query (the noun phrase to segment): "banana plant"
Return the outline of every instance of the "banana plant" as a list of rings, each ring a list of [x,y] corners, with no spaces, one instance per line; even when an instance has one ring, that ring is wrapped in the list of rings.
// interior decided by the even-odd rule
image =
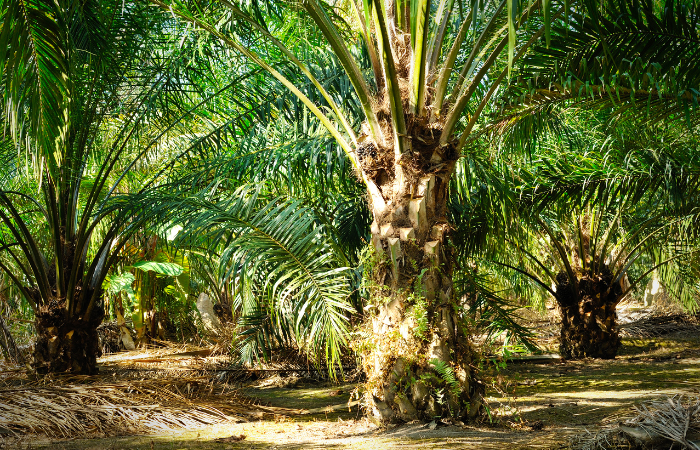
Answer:
[[[105,287],[110,293],[119,295],[125,294],[128,301],[127,309],[131,312],[130,316],[137,339],[136,345],[146,345],[151,338],[163,338],[162,317],[166,312],[162,306],[156,304],[159,298],[170,295],[183,303],[187,302],[190,289],[188,258],[181,252],[173,253],[162,243],[159,236],[151,233],[139,232],[122,249],[122,259],[133,261],[121,268],[122,272],[110,275],[106,281]],[[124,317],[119,317],[119,312],[125,308],[115,308],[118,322],[122,322]]]
[[[132,317],[137,336],[138,344],[145,344],[149,338],[163,338],[157,315],[155,302],[159,287],[163,278],[167,284],[164,289],[166,294],[174,294],[180,297],[181,292],[175,286],[180,285],[180,279],[188,284],[187,289],[189,291],[189,276],[181,265],[169,262],[157,261],[138,261],[131,266],[135,271],[135,301]],[[185,302],[187,299],[187,293],[185,293]]]
[[[141,346],[147,344],[151,338],[163,338],[162,318],[159,314],[168,313],[162,305],[156,310],[156,298],[164,294],[172,296],[181,303],[187,302],[190,289],[186,258],[180,257],[178,261],[186,265],[164,261],[138,261],[132,265],[123,268],[130,271],[110,275],[106,278],[104,286],[105,291],[119,299],[114,309],[118,325],[122,328],[122,339],[127,350],[133,350],[137,345]],[[129,330],[125,324],[124,311],[130,311],[130,317],[138,341],[133,342]],[[122,293],[128,301],[126,308],[123,306]]]
[[[129,272],[109,275],[105,279],[103,286],[105,294],[113,296],[114,302],[114,314],[116,317],[116,322],[120,329],[120,337],[123,345],[126,350],[134,350],[136,347],[130,330],[126,323],[125,315],[126,311],[133,308],[132,305],[137,305],[138,301],[132,286],[135,279],[134,275]],[[122,294],[126,297],[128,309],[125,309]]]

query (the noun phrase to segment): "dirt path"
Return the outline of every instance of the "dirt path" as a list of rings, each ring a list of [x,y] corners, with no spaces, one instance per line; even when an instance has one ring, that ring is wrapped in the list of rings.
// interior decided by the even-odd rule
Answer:
[[[510,364],[503,368],[489,367],[486,371],[491,386],[488,398],[495,423],[478,426],[460,426],[440,424],[436,427],[420,423],[406,424],[390,428],[380,428],[362,416],[357,407],[330,412],[234,424],[220,424],[193,431],[168,435],[136,436],[55,441],[33,438],[20,440],[0,439],[0,448],[45,448],[53,450],[76,450],[141,449],[145,450],[216,449],[390,449],[394,448],[423,449],[472,448],[488,449],[566,448],[570,437],[587,431],[594,432],[630,413],[635,404],[665,395],[684,394],[694,396],[700,395],[700,336],[685,336],[641,340],[625,340],[621,355],[613,361],[590,361],[547,364]],[[338,385],[301,382],[295,387],[244,387],[243,393],[257,397],[273,406],[292,408],[316,409],[347,403],[355,386],[350,384]]]

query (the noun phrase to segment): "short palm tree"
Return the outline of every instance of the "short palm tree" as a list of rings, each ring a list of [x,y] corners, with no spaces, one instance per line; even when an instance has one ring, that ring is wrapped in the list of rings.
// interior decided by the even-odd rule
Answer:
[[[560,354],[566,358],[614,358],[621,344],[616,321],[616,308],[652,271],[661,268],[665,279],[688,294],[689,286],[673,281],[679,277],[678,262],[688,263],[698,259],[694,225],[697,221],[700,180],[700,167],[697,160],[698,139],[684,123],[653,125],[627,120],[610,127],[607,114],[603,114],[602,134],[590,117],[579,122],[589,125],[578,143],[589,151],[574,153],[550,142],[549,154],[538,155],[538,165],[532,170],[522,167],[517,171],[519,175],[518,197],[528,206],[522,215],[523,223],[529,223],[521,237],[506,239],[518,256],[517,262],[496,258],[497,263],[528,277],[554,298],[559,306],[562,319]]]
[[[547,236],[542,241],[557,264],[554,270],[523,243],[514,244],[533,265],[526,273],[540,273],[537,282],[558,300],[562,313],[561,353],[566,357],[614,357],[620,344],[615,322],[615,305],[631,291],[617,285],[643,254],[652,267],[661,264],[668,281],[682,291],[686,283],[678,283],[677,261],[687,261],[693,234],[687,226],[680,235],[673,220],[692,223],[697,205],[697,129],[699,121],[700,71],[697,58],[700,39],[697,2],[668,1],[661,5],[646,1],[634,3],[623,1],[570,14],[567,22],[554,24],[549,47],[540,46],[523,60],[517,80],[503,99],[505,115],[498,118],[499,143],[533,152],[539,144],[547,148],[554,140],[582,150],[577,156],[568,152],[537,154],[534,179],[520,171],[534,199],[525,215],[543,209],[548,212],[531,227]],[[574,217],[558,225],[543,219],[563,203],[575,208]],[[569,134],[565,121],[574,114],[590,119],[576,121],[578,129]],[[636,220],[623,208],[635,207]],[[595,213],[585,211],[593,200]],[[635,203],[643,201],[648,211]],[[566,250],[567,241],[573,246]]]
[[[10,162],[13,176],[0,187],[0,268],[10,277],[34,310],[37,335],[32,363],[37,372],[95,373],[99,350],[96,329],[104,317],[102,283],[123,245],[144,220],[140,205],[111,206],[110,200],[124,189],[124,179],[139,180],[139,187],[149,185],[139,175],[144,156],[155,157],[154,147],[186,114],[162,109],[165,92],[175,101],[182,76],[172,77],[178,60],[160,46],[162,41],[151,39],[152,30],[161,29],[164,19],[147,11],[147,5],[114,1],[81,1],[31,2],[4,0],[0,3],[0,91],[4,97],[4,135],[19,157]]]

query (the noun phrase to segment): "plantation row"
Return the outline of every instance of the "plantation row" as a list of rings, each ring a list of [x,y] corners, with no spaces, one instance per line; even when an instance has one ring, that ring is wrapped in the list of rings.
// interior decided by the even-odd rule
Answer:
[[[557,307],[561,317],[560,355],[565,358],[615,358],[621,344],[616,309],[622,300],[643,296],[647,284],[688,309],[696,310],[700,285],[697,239],[700,201],[700,5],[694,0],[531,1],[303,0],[299,2],[168,0],[58,0],[54,2],[0,0],[0,66],[3,107],[0,149],[0,342],[6,358],[21,361],[21,343],[31,341],[31,372],[94,374],[107,335],[114,350],[170,340],[188,341],[219,329],[236,360],[249,365],[291,348],[340,377],[342,360],[359,360],[366,376],[364,404],[382,421],[447,416],[473,420],[486,414],[479,368],[484,348],[473,345],[475,336],[502,353],[537,351],[531,330],[518,322],[517,307]]]

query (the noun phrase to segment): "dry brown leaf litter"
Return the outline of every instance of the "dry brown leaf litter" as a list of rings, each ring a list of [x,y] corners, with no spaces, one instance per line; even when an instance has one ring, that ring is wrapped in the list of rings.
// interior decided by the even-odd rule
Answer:
[[[576,450],[599,450],[625,448],[678,448],[694,450],[700,450],[700,398],[677,395],[643,403],[635,407],[635,415],[631,416],[615,425],[602,430],[595,434],[591,433],[576,436],[573,440],[571,447]]]
[[[190,430],[222,422],[238,422],[278,415],[293,414],[296,410],[255,405],[251,400],[231,392],[226,393],[201,379],[168,379],[106,383],[100,380],[90,384],[65,384],[58,386],[51,386],[38,383],[0,389],[0,426],[17,435],[28,434],[40,434],[57,438],[74,438],[93,434],[114,435]]]

